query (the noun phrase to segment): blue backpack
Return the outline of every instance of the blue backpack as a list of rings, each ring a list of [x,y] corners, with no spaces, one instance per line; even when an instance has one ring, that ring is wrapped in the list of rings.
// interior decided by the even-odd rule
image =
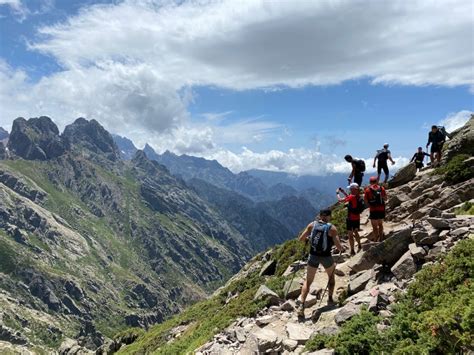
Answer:
[[[326,256],[330,255],[331,251],[332,243],[332,238],[329,237],[328,234],[332,226],[330,223],[321,223],[314,221],[312,231],[309,239],[310,241],[310,254],[313,255]]]

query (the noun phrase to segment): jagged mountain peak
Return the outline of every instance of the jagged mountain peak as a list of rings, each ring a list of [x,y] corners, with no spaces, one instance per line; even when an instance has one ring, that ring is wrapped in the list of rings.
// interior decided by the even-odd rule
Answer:
[[[62,135],[65,140],[72,145],[77,145],[99,154],[106,154],[107,158],[113,161],[120,160],[120,152],[112,136],[100,123],[93,119],[90,120],[80,117],[71,124],[66,127]]]
[[[2,127],[0,127],[0,141],[2,141],[8,139],[9,135],[9,132]]]
[[[57,157],[63,154],[67,148],[67,143],[64,142],[59,135],[59,129],[49,117],[45,116],[35,118],[31,118],[27,120],[21,117],[14,120],[11,133],[9,137],[8,146],[9,150],[15,155],[28,160],[45,160]]]

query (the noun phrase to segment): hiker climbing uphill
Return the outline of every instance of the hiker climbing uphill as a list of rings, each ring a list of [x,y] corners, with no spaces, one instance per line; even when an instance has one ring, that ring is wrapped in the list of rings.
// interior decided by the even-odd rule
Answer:
[[[358,231],[360,227],[360,214],[364,209],[364,202],[360,194],[360,189],[358,183],[351,183],[349,187],[350,191],[350,194],[348,194],[340,187],[336,192],[337,197],[339,202],[347,204],[348,211],[348,215],[346,220],[346,224],[348,235],[350,247],[350,252],[351,256],[355,255],[354,246],[354,237],[358,245],[357,252],[361,251],[361,246],[360,237]],[[343,197],[339,196],[341,192],[345,196]]]
[[[351,163],[352,169],[351,173],[348,179],[349,185],[352,181],[352,180],[360,186],[362,186],[363,177],[365,172],[366,168],[364,160],[360,159],[354,159],[351,155],[346,155],[344,158],[347,162]]]
[[[410,161],[410,163],[415,162],[416,169],[419,171],[424,167],[424,162],[425,156],[429,156],[431,155],[423,151],[422,147],[418,147],[418,151],[414,154]]]
[[[426,148],[428,149],[429,145],[431,144],[430,158],[432,167],[439,164],[441,159],[442,153],[442,149],[446,139],[447,134],[444,127],[440,127],[433,125],[429,133],[428,138],[428,142]]]
[[[387,161],[389,161],[394,165],[395,163],[391,156],[391,153],[389,149],[389,145],[390,144],[386,143],[383,145],[383,149],[377,151],[376,155],[374,158],[373,166],[375,169],[376,165],[376,161],[377,163],[377,180],[380,181],[381,173],[383,171],[385,176],[384,179],[384,183],[387,183],[389,176],[389,170],[388,166]]]
[[[384,232],[383,224],[385,217],[385,203],[387,199],[386,191],[383,186],[378,185],[377,177],[374,176],[370,178],[370,185],[365,189],[364,194],[364,199],[365,203],[369,206],[369,212],[370,210],[369,218],[371,221],[374,237],[374,241],[381,242],[383,238]]]
[[[328,303],[332,303],[335,284],[335,271],[336,265],[331,253],[331,249],[334,244],[341,254],[344,250],[339,239],[336,227],[330,223],[331,213],[331,209],[325,209],[320,211],[319,218],[307,226],[303,233],[299,236],[299,240],[305,242],[309,239],[310,249],[306,277],[301,293],[300,297],[297,301],[297,306],[298,316],[304,317],[304,305],[319,264],[322,264],[328,276]]]

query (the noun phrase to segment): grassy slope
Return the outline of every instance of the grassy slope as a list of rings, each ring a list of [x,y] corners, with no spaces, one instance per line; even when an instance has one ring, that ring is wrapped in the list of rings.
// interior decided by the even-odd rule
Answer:
[[[472,279],[474,275],[474,239],[462,240],[443,260],[435,264],[427,266],[417,273],[415,281],[410,285],[406,294],[401,295],[393,311],[394,315],[389,329],[380,333],[376,330],[376,325],[381,319],[366,311],[353,318],[343,326],[340,333],[335,336],[318,335],[308,342],[306,346],[307,350],[315,350],[327,347],[334,348],[337,354],[378,354],[383,352],[393,354],[461,353],[474,348],[474,284]]]

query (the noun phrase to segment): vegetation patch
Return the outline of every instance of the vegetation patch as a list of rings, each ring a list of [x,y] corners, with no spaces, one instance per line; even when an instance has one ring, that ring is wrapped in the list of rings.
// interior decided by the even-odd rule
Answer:
[[[376,327],[381,319],[364,310],[342,326],[340,333],[334,336],[317,335],[307,343],[306,349],[311,351],[328,347],[334,348],[337,354],[378,354],[384,352],[396,354],[445,354],[466,353],[474,348],[474,286],[472,279],[474,272],[474,239],[463,240],[440,262],[422,269],[416,276],[416,280],[409,286],[406,294],[401,296],[393,310],[394,314],[389,329],[379,333]]]
[[[454,211],[456,215],[474,215],[474,203],[472,203],[468,201],[469,202],[466,202],[460,207]]]
[[[459,154],[451,159],[446,165],[439,167],[435,169],[435,174],[444,175],[446,182],[451,185],[459,183],[466,181],[474,176],[473,171],[469,165],[466,161],[470,156],[466,154]]]

